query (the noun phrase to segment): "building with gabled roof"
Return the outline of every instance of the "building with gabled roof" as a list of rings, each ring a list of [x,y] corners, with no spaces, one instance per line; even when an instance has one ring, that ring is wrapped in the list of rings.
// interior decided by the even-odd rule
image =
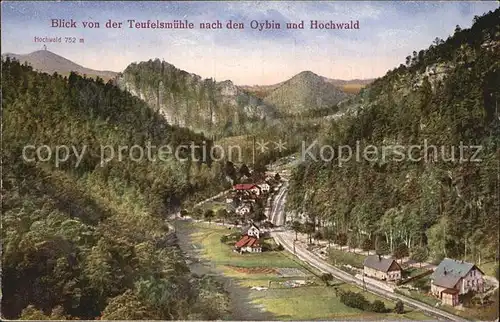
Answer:
[[[256,185],[252,183],[246,183],[244,184],[237,184],[233,186],[233,189],[238,192],[246,192],[259,196],[261,192],[261,189]]]
[[[246,252],[262,252],[262,247],[260,243],[260,229],[256,225],[252,223],[252,224],[244,228],[243,229],[243,236],[235,245],[235,250],[241,253]]]
[[[396,281],[401,279],[402,275],[402,268],[394,259],[390,258],[385,258],[379,255],[372,255],[366,257],[363,264],[363,272],[365,276],[372,277],[382,280],[392,281]]]
[[[256,237],[258,240],[260,237],[260,233],[261,233],[260,229],[255,223],[251,223],[251,224],[242,228],[242,233],[245,235]]]
[[[484,274],[475,264],[462,261],[454,260],[446,257],[438,266],[430,277],[431,281],[431,293],[443,301],[443,303],[454,306],[459,304],[459,295],[468,293],[469,292],[475,292],[482,293],[484,290],[484,283],[483,276]]]

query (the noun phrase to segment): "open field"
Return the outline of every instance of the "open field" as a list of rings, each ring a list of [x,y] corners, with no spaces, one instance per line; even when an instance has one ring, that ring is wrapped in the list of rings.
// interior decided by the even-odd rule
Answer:
[[[335,265],[343,265],[341,264],[350,265],[359,268],[363,268],[363,262],[365,258],[366,257],[362,255],[331,248],[329,251],[329,262]]]
[[[354,94],[358,94],[361,90],[363,88],[367,86],[363,84],[346,84],[342,86],[342,90],[347,93]]]
[[[292,320],[344,319],[354,319],[358,320],[367,319],[388,319],[399,320],[403,319],[416,320],[427,320],[432,319],[420,312],[407,310],[405,314],[401,315],[390,313],[383,314],[364,311],[348,307],[341,303],[338,297],[336,297],[333,287],[319,286],[308,286],[304,287],[290,289],[280,288],[257,292],[253,301],[264,306],[267,310],[276,315],[279,319]],[[351,290],[357,292],[362,291],[356,287],[343,284],[339,287],[340,289]],[[365,297],[371,301],[381,298],[366,292]],[[388,301],[384,301],[387,308],[392,309],[395,305]]]
[[[341,290],[359,292],[364,292],[361,288],[334,280],[328,288],[319,278],[319,272],[299,262],[290,254],[286,252],[266,252],[258,254],[239,254],[231,251],[231,247],[220,242],[220,237],[235,231],[233,229],[202,223],[181,223],[185,225],[191,225],[193,229],[190,235],[195,247],[199,249],[204,259],[210,260],[222,274],[244,288],[258,287],[271,288],[263,290],[250,290],[249,296],[252,303],[273,315],[276,319],[285,320],[348,319],[386,319],[427,320],[432,319],[418,311],[406,307],[406,313],[402,315],[391,313],[375,313],[352,308],[345,306],[335,294],[335,287]],[[394,309],[394,303],[381,298],[368,292],[363,293],[369,301],[382,300],[388,309]],[[286,281],[290,282],[299,281],[308,281],[307,285],[293,288],[286,285]],[[278,272],[287,272],[286,277],[281,276]]]
[[[231,251],[230,247],[220,242],[220,238],[225,235],[235,231],[226,227],[218,226],[214,224],[196,223],[197,231],[191,235],[194,245],[202,248],[202,253],[204,257],[219,266],[258,267],[301,267],[281,252],[267,252],[252,254],[246,254],[242,255]]]
[[[219,209],[234,210],[234,207],[229,204],[226,203],[221,201],[211,201],[213,202],[208,202],[203,204],[200,206],[204,211],[206,210],[210,210],[214,211],[214,213],[218,211]]]

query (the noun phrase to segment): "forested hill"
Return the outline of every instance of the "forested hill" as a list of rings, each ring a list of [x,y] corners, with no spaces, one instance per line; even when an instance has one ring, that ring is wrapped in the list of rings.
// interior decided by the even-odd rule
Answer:
[[[307,208],[306,216],[310,222],[323,223],[329,227],[323,231],[340,243],[391,253],[425,254],[431,260],[440,261],[444,256],[472,261],[480,265],[498,256],[498,172],[499,160],[498,151],[500,135],[497,105],[500,95],[500,8],[481,17],[476,17],[471,29],[461,30],[459,26],[447,40],[436,39],[430,47],[407,57],[406,62],[371,84],[345,106],[352,113],[322,129],[319,140],[334,147],[349,145],[354,150],[358,141],[362,155],[358,162],[355,157],[339,166],[339,158],[327,162],[310,160],[304,163],[293,173],[287,207],[301,212]],[[459,161],[461,141],[466,146],[482,146],[478,157],[481,161]],[[427,140],[428,150],[426,159],[423,149],[413,150],[414,160],[401,160],[401,151],[407,155],[408,150],[395,151],[397,146],[424,145]],[[378,157],[362,158],[363,148],[369,144],[379,147]],[[471,158],[475,150],[464,150],[463,158]],[[380,149],[384,146],[389,147],[384,161]],[[436,157],[431,156],[436,153],[432,145],[438,148]],[[456,158],[450,162],[451,154]]]
[[[224,188],[225,176],[219,163],[179,162],[172,157],[154,162],[140,158],[136,149],[132,156],[127,149],[119,161],[117,153],[112,161],[101,164],[101,146],[113,146],[116,154],[119,146],[176,146],[193,142],[201,143],[205,138],[188,130],[170,126],[163,117],[147,107],[145,103],[109,83],[80,77],[73,73],[68,77],[35,72],[29,67],[7,59],[2,61],[3,148],[2,225],[2,314],[5,318],[39,319],[92,318],[113,319],[211,319],[220,317],[225,308],[227,298],[219,285],[209,278],[192,277],[178,249],[169,236],[165,216],[184,204],[209,195]],[[70,146],[71,157],[56,168],[54,156],[47,162],[23,162],[23,149],[28,146],[40,147],[45,144],[55,151],[57,146]],[[80,162],[73,154],[73,147],[80,153],[85,146],[85,152]],[[45,160],[48,152],[45,148],[40,153]],[[179,156],[189,158],[192,153],[184,152]],[[26,156],[34,158],[33,147]]]
[[[277,115],[276,109],[263,103],[262,100],[236,86],[229,80],[220,82],[210,79],[203,79],[199,76],[179,69],[169,63],[157,59],[144,62],[130,64],[118,79],[118,83],[120,87],[141,98],[151,107],[161,113],[169,123],[187,127],[199,131],[219,134],[222,130],[235,132],[242,131],[246,123],[250,121],[276,117]]]
[[[341,88],[329,82],[324,78],[310,71],[305,71],[298,74],[281,84],[264,98],[264,102],[272,106],[276,106],[282,114],[287,114],[298,115],[319,110],[332,109],[341,101],[349,97],[349,94],[345,93]]]

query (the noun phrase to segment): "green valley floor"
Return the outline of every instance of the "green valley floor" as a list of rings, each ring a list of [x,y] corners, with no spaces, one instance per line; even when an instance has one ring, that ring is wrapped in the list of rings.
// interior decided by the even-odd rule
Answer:
[[[432,318],[419,311],[405,307],[405,313],[401,315],[394,313],[379,313],[369,312],[345,306],[337,295],[335,290],[361,292],[370,301],[379,300],[383,301],[387,309],[392,310],[396,304],[363,290],[355,286],[334,280],[327,286],[319,279],[320,273],[310,267],[306,266],[285,251],[273,251],[251,254],[241,254],[233,252],[231,246],[220,242],[220,238],[235,231],[236,228],[223,227],[212,224],[177,221],[175,225],[182,248],[190,258],[192,270],[200,274],[204,273],[217,274],[223,279],[234,302],[229,319],[245,319],[314,320],[349,319],[358,320],[363,319],[378,320],[383,319],[402,320],[431,320]]]

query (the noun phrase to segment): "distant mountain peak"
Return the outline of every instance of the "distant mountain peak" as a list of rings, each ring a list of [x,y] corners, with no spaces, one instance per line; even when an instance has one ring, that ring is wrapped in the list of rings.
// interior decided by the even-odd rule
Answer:
[[[305,70],[307,71],[303,71],[294,76],[295,77],[312,77],[310,76],[315,77],[322,77],[313,72],[309,70]]]
[[[328,79],[318,75],[310,70],[301,72],[290,79],[282,83],[265,96],[264,102],[279,109],[283,114],[298,114],[312,110],[330,108],[350,96],[333,84],[327,81]]]
[[[52,74],[55,72],[62,75],[66,75],[71,72],[75,72],[82,75],[86,75],[90,77],[95,77],[97,76],[107,80],[114,78],[118,73],[110,71],[103,71],[90,69],[82,66],[66,58],[48,50],[39,50],[26,54],[20,54],[8,53],[2,54],[2,59],[6,57],[20,61],[22,63],[27,62],[35,70]]]
[[[307,70],[308,71],[303,71],[297,74],[290,79],[291,80],[302,80],[300,79],[309,80],[314,80],[319,81],[325,78],[311,71]]]

